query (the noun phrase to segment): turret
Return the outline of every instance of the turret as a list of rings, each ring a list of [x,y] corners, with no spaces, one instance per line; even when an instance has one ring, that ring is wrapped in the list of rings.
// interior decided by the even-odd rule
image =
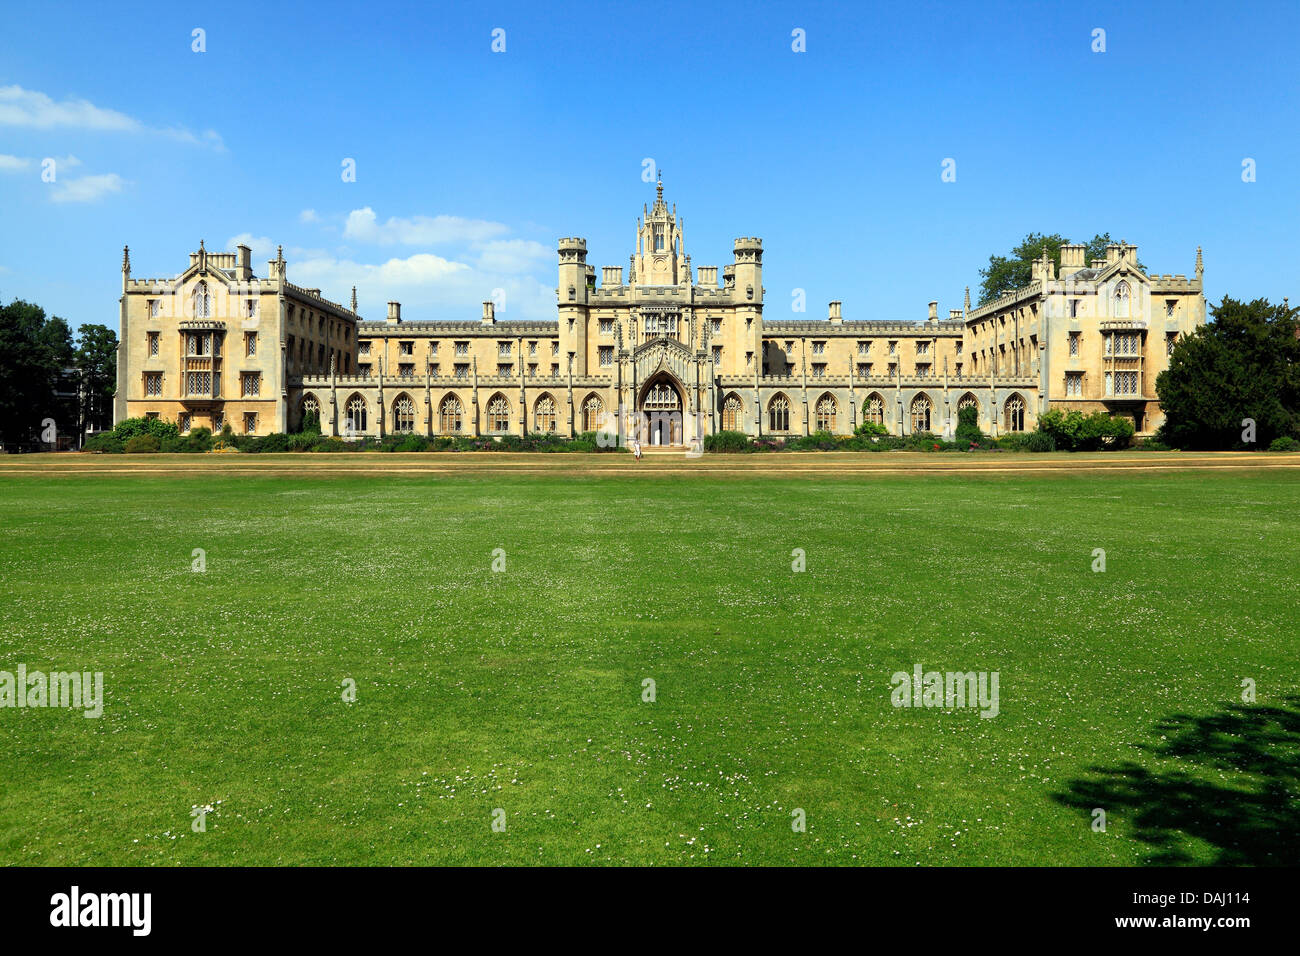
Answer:
[[[559,321],[559,339],[563,369],[571,362],[574,374],[580,376],[587,375],[587,305],[589,297],[588,277],[590,273],[594,286],[594,269],[586,264],[587,244],[582,237],[561,238],[558,245],[559,269],[558,303]]]

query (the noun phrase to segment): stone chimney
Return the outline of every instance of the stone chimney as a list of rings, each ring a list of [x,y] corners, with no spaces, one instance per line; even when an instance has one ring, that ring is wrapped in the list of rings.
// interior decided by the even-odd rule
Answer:
[[[1085,262],[1086,246],[1082,244],[1065,244],[1060,247],[1060,278],[1065,279],[1084,268]]]
[[[247,281],[252,278],[251,255],[251,248],[244,244],[238,244],[236,254],[236,279],[243,281]]]
[[[713,289],[717,288],[717,266],[699,266],[697,271],[698,273],[698,285]]]
[[[843,322],[842,311],[842,302],[838,300],[829,302],[829,309],[828,318],[831,323],[839,324]]]
[[[623,283],[622,280],[622,267],[618,266],[604,266],[602,269],[602,286],[607,287],[621,287]]]
[[[487,300],[482,303],[483,307],[482,314],[482,322],[486,324],[493,324],[495,321],[495,310],[493,301]]]
[[[1106,250],[1106,257],[1105,264],[1110,265],[1120,260],[1122,247],[1119,243],[1107,243]]]
[[[389,301],[387,304],[387,322],[390,324],[399,324],[401,320],[400,312],[401,306],[399,302]]]
[[[936,321],[938,317],[938,303],[936,299],[928,303],[928,321]]]

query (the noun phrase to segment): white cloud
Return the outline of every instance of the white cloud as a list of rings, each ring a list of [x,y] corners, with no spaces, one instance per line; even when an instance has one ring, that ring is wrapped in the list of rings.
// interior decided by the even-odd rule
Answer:
[[[103,174],[68,180],[60,180],[55,183],[52,198],[54,202],[92,202],[106,195],[119,192],[126,183],[118,174]]]
[[[27,89],[17,85],[0,86],[0,125],[16,126],[38,129],[66,128],[101,131],[137,133],[151,132],[189,143],[225,149],[220,136],[211,129],[198,134],[181,127],[153,130],[135,118],[116,110],[99,107],[85,99],[69,98],[60,102],[41,92]]]
[[[512,239],[499,240],[478,244],[474,247],[479,254],[477,266],[481,270],[508,274],[529,272],[538,267],[550,257],[551,251],[545,246],[533,240]]]
[[[307,208],[301,211],[299,217],[299,222],[306,224],[316,223],[320,221],[320,218],[314,209]]]
[[[241,244],[248,246],[254,260],[275,258],[276,250],[276,244],[268,237],[256,237],[249,233],[245,232],[230,238],[226,244],[226,250],[230,252],[236,251],[236,247]]]
[[[421,216],[406,218],[391,217],[381,225],[373,209],[366,207],[349,213],[344,232],[344,238],[383,245],[396,244],[414,245],[461,241],[485,241],[508,233],[509,229],[501,223],[443,215],[433,217]]]
[[[0,173],[12,173],[26,170],[32,166],[33,160],[5,154],[0,154]]]
[[[538,319],[555,317],[555,289],[529,276],[503,274],[484,271],[469,264],[428,253],[420,253],[404,258],[391,258],[381,263],[365,263],[326,256],[289,263],[289,280],[297,285],[324,290],[325,297],[345,303],[350,296],[350,288],[355,285],[362,302],[361,313],[368,318],[382,318],[385,301],[401,301],[404,318],[409,320],[446,319],[477,320],[482,301],[493,298],[494,289],[506,290],[506,308],[498,312],[499,318]]]

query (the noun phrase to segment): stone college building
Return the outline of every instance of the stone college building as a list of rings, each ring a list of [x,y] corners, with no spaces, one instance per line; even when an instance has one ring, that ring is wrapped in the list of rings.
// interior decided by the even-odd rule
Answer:
[[[231,253],[192,252],[185,272],[168,279],[132,279],[129,252],[124,250],[115,420],[151,415],[177,422],[182,431],[199,426],[256,434],[296,430],[307,412],[318,413],[324,435],[354,436],[615,432],[654,445],[687,445],[721,429],[777,438],[823,431],[849,435],[863,420],[881,423],[892,433],[954,434],[959,408],[974,406],[986,433],[1031,430],[1047,408],[1102,410],[1132,418],[1138,434],[1151,434],[1162,420],[1153,385],[1177,339],[1205,322],[1202,258],[1197,248],[1194,276],[1144,274],[1134,245],[1111,244],[1105,258],[1084,262],[1084,245],[1062,246],[1059,271],[1049,257],[1033,264],[1031,283],[972,310],[967,288],[964,307],[940,318],[934,301],[924,321],[845,320],[838,300],[823,320],[765,318],[761,238],[737,238],[727,265],[692,267],[675,207],[667,206],[660,181],[654,202],[637,221],[635,248],[627,266],[589,266],[584,238],[558,240],[557,318],[553,321],[499,321],[486,301],[481,316],[465,321],[409,321],[393,301],[383,321],[366,321],[350,306],[290,283],[282,251],[256,278],[248,246]]]

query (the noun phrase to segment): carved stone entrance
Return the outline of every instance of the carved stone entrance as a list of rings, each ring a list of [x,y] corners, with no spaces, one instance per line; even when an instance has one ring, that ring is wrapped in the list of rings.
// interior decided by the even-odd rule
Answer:
[[[655,446],[683,445],[683,404],[681,390],[671,377],[664,374],[655,377],[645,387],[640,398],[638,410],[639,433],[643,444]]]

